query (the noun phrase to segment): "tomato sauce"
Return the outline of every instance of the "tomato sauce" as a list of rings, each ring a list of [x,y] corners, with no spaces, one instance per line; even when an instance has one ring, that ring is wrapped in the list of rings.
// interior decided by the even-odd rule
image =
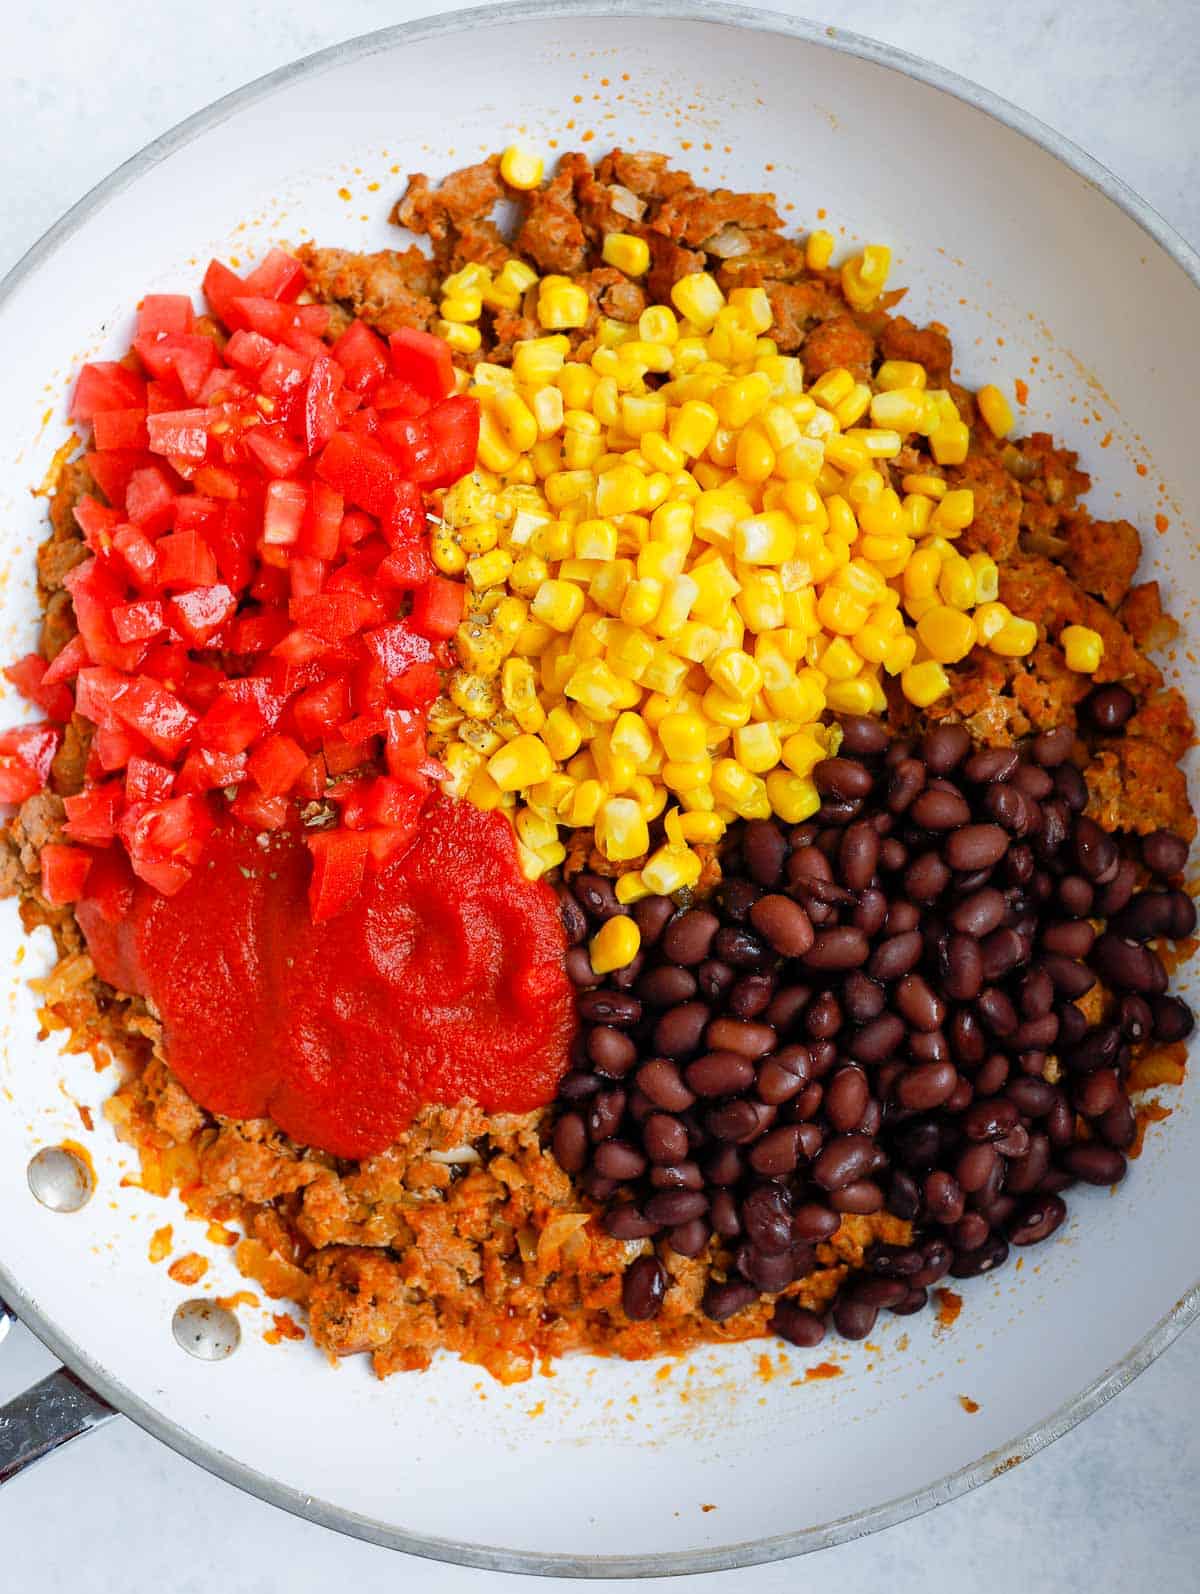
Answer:
[[[139,881],[131,912],[114,925],[88,897],[76,909],[99,974],[117,988],[145,995],[161,1016],[170,1065],[195,1099],[211,1112],[239,1119],[269,1117],[296,1141],[348,1158],[369,1156],[392,1144],[421,1105],[476,1100],[488,1111],[528,1111],[550,1102],[565,1065],[575,1026],[573,994],[564,969],[565,940],[553,891],[520,873],[511,829],[503,817],[439,797],[426,810],[417,844],[379,869],[350,907],[315,925],[307,912],[310,854],[297,834],[276,831],[264,848],[248,828],[230,821],[213,832],[200,867],[180,892],[165,898]]]

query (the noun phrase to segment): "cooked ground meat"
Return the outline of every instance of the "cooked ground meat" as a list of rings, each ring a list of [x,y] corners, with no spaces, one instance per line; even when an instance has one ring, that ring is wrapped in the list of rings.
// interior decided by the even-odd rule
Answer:
[[[320,299],[340,306],[348,319],[361,317],[386,334],[405,326],[425,328],[436,313],[433,298],[437,291],[439,276],[426,256],[416,246],[402,251],[385,250],[367,255],[306,245],[298,252],[309,273],[311,290]]]

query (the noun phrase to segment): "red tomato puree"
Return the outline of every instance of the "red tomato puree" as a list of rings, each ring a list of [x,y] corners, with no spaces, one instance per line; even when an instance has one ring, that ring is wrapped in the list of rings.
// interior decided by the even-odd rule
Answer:
[[[76,909],[98,971],[111,985],[148,997],[162,1018],[169,1064],[197,1101],[212,1112],[235,1118],[270,1117],[296,1141],[351,1159],[376,1153],[393,1143],[421,1105],[475,1100],[488,1110],[527,1112],[552,1100],[575,1028],[573,995],[564,968],[565,942],[554,894],[547,885],[524,880],[505,818],[439,797],[427,808],[416,845],[382,867],[351,906],[324,922],[311,924],[306,898],[311,859],[299,837],[276,831],[265,849],[246,826],[229,822],[213,833],[201,864],[179,894],[166,899],[139,881],[131,914],[112,925],[87,898]]]

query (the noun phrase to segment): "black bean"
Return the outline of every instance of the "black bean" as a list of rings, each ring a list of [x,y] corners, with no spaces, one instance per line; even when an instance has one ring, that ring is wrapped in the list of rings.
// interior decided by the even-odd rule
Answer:
[[[743,1229],[751,1243],[763,1254],[770,1256],[786,1253],[792,1245],[792,1201],[784,1186],[772,1183],[756,1185],[742,1201],[741,1218]]]
[[[648,1155],[655,1164],[671,1165],[680,1163],[688,1156],[690,1145],[686,1127],[681,1120],[666,1113],[656,1112],[648,1116],[642,1124],[642,1140]]]
[[[730,1013],[741,1020],[750,1021],[765,1013],[771,1004],[777,987],[777,978],[772,972],[745,974],[729,988],[726,1004]]]
[[[700,1002],[688,1002],[671,1009],[660,1018],[654,1032],[654,1051],[668,1057],[683,1057],[698,1050],[711,1015],[709,1007]]]
[[[578,1173],[586,1164],[588,1153],[588,1138],[584,1117],[579,1112],[567,1112],[558,1119],[552,1135],[552,1149],[559,1164],[567,1173]]]
[[[1008,910],[1004,894],[994,887],[986,887],[971,893],[956,904],[950,915],[950,923],[956,931],[978,938],[985,936],[1000,926],[1004,921]]]
[[[766,1104],[778,1106],[796,1096],[811,1079],[811,1057],[807,1049],[801,1046],[788,1046],[765,1058],[758,1068],[757,1093]]]
[[[895,814],[905,813],[925,786],[927,775],[925,765],[917,759],[908,758],[901,761],[892,769],[886,801],[888,810]]]
[[[944,891],[951,878],[951,872],[946,862],[937,852],[928,851],[921,854],[909,864],[904,877],[905,893],[920,903],[931,903]]]
[[[865,798],[872,789],[873,778],[869,770],[858,760],[838,756],[820,761],[811,774],[819,793],[845,801]]]
[[[1116,1072],[1109,1069],[1101,1069],[1081,1076],[1075,1086],[1072,1097],[1076,1109],[1083,1117],[1091,1119],[1102,1117],[1116,1102],[1121,1092]]]
[[[575,1070],[565,1075],[559,1085],[559,1095],[562,1100],[571,1101],[582,1101],[596,1094],[605,1082],[592,1072]]]
[[[751,1059],[738,1052],[719,1050],[704,1054],[686,1066],[684,1073],[688,1087],[700,1097],[733,1096],[745,1091],[754,1083],[755,1069]]]
[[[657,1057],[649,1060],[640,1067],[636,1076],[637,1086],[657,1106],[671,1112],[683,1111],[692,1105],[696,1099],[694,1094],[686,1085],[677,1065],[667,1057]]]
[[[1035,811],[1033,804],[1027,795],[1015,784],[1016,778],[1024,772],[1018,769],[1013,784],[993,784],[986,788],[983,800],[983,806],[988,815],[1006,830],[1016,835],[1023,835],[1029,830]]]
[[[801,1141],[798,1125],[781,1125],[766,1132],[752,1147],[749,1154],[750,1165],[757,1172],[767,1177],[779,1177],[793,1172],[801,1159]]]
[[[1040,956],[1038,965],[1043,972],[1047,974],[1062,997],[1072,1001],[1085,994],[1096,984],[1096,975],[1088,968],[1074,959],[1048,953]]]
[[[614,1238],[621,1240],[635,1240],[649,1238],[656,1234],[661,1226],[648,1219],[635,1204],[627,1202],[608,1209],[602,1221],[605,1231]]]
[[[649,1169],[649,1182],[654,1189],[681,1189],[698,1190],[704,1188],[704,1177],[699,1165],[691,1161],[685,1161],[674,1164],[656,1164]]]
[[[960,1064],[972,1066],[981,1062],[986,1053],[986,1039],[981,1022],[971,1010],[959,1009],[953,1016],[950,1026],[949,1037],[951,1053]]]
[[[1081,815],[1076,820],[1073,841],[1074,855],[1080,871],[1089,880],[1102,883],[1107,879],[1111,879],[1119,859],[1116,843],[1096,822],[1086,815]]]
[[[1050,1236],[1062,1223],[1066,1216],[1066,1206],[1059,1196],[1051,1195],[1033,1195],[1022,1204],[1009,1222],[1006,1231],[1011,1244],[1019,1246],[1038,1244]]]
[[[974,1001],[982,987],[984,977],[980,943],[971,935],[956,933],[948,937],[939,959],[940,988],[946,996],[956,1001]]]
[[[1148,1001],[1143,997],[1130,993],[1121,997],[1117,1007],[1116,1019],[1123,1039],[1131,1044],[1136,1044],[1148,1038],[1153,1030],[1153,1011]]]
[[[567,974],[572,983],[577,989],[584,990],[594,989],[600,985],[602,977],[594,972],[587,947],[582,945],[568,947],[564,960],[564,966]]]
[[[621,1031],[609,1026],[597,1026],[589,1031],[587,1037],[587,1050],[589,1058],[598,1071],[611,1077],[618,1077],[628,1072],[637,1060],[637,1049],[630,1037]]]
[[[640,1021],[642,1014],[642,1005],[636,998],[626,993],[603,990],[593,990],[582,993],[577,1000],[577,1010],[580,1017],[586,1023],[618,1026],[622,1028],[631,1027]]]
[[[814,931],[808,914],[802,906],[786,895],[770,894],[760,898],[751,909],[750,920],[755,930],[770,943],[773,948],[784,957],[798,957],[809,951],[814,941]]]
[[[1133,859],[1125,858],[1120,861],[1113,879],[1104,886],[1096,895],[1095,910],[1100,917],[1112,918],[1126,906],[1132,897],[1138,881],[1138,869]]]
[[[701,1302],[701,1307],[707,1317],[714,1322],[724,1322],[757,1301],[759,1292],[753,1285],[739,1278],[731,1278],[722,1283],[711,1279],[705,1289]]]
[[[935,1170],[926,1177],[923,1187],[924,1204],[929,1217],[933,1221],[945,1224],[955,1223],[962,1215],[964,1207],[963,1192],[951,1174],[941,1170]]]
[[[870,1097],[870,1091],[865,1074],[859,1068],[845,1067],[832,1074],[825,1088],[824,1106],[826,1115],[833,1129],[840,1133],[849,1133],[859,1127]]]
[[[717,1139],[740,1145],[749,1143],[770,1127],[777,1110],[767,1105],[741,1099],[732,1101],[709,1112],[706,1121],[709,1130]]]
[[[840,1135],[827,1142],[813,1164],[812,1177],[822,1188],[832,1191],[853,1183],[873,1168],[876,1147],[869,1138],[858,1134]]]
[[[586,1118],[589,1136],[595,1144],[615,1134],[620,1124],[626,1105],[626,1092],[621,1088],[596,1093],[588,1105]]]
[[[879,854],[880,838],[873,825],[863,820],[848,826],[842,837],[839,853],[839,866],[842,878],[846,885],[856,891],[864,891],[869,885],[875,873]]]
[[[784,865],[788,855],[788,844],[778,824],[773,820],[752,820],[745,825],[742,832],[742,851],[748,873],[757,884],[768,888],[776,885],[782,877]]]
[[[764,1254],[751,1244],[747,1243],[739,1247],[735,1259],[739,1272],[763,1294],[776,1295],[786,1288],[794,1279],[794,1260],[789,1250],[771,1255]]]
[[[1151,994],[1159,985],[1158,973],[1161,963],[1148,947],[1136,944],[1106,930],[1097,940],[1091,954],[1091,964],[1107,984],[1143,994]]]
[[[963,1190],[969,1194],[984,1189],[992,1178],[998,1163],[998,1154],[991,1143],[972,1143],[962,1152],[955,1167],[956,1179]]]
[[[1050,796],[1053,791],[1053,778],[1046,770],[1029,763],[1021,763],[1013,775],[1012,780],[1017,789],[1036,802],[1040,802]]]
[[[890,981],[904,976],[917,965],[922,955],[924,942],[919,930],[912,928],[897,934],[890,935],[876,946],[872,952],[867,966],[869,975],[875,980]]]
[[[835,1300],[832,1313],[834,1325],[843,1337],[852,1340],[863,1340],[874,1328],[878,1315],[878,1308],[864,1301],[859,1301],[844,1289]]]
[[[588,920],[577,898],[564,887],[560,885],[557,889],[560,917],[568,945],[577,946],[588,937]]]
[[[737,978],[734,970],[727,964],[717,959],[706,959],[696,971],[696,982],[699,994],[703,1000],[716,1004],[733,988]]]
[[[1064,911],[1073,917],[1082,918],[1089,914],[1092,910],[1095,894],[1093,886],[1082,875],[1068,875],[1061,877],[1057,884],[1058,899]]]
[[[887,1005],[886,993],[880,985],[859,970],[854,970],[847,976],[843,986],[842,1001],[846,1016],[852,1023],[865,1023],[879,1016]]]
[[[718,930],[713,942],[713,950],[716,956],[736,969],[758,969],[771,960],[771,955],[764,941],[744,928],[725,926]]]
[[[812,945],[804,956],[803,961],[807,967],[824,971],[843,972],[866,962],[870,952],[870,944],[863,931],[851,926],[842,926],[817,932]]]
[[[854,758],[876,757],[886,752],[891,742],[891,733],[882,721],[866,716],[847,715],[839,718],[838,722],[842,731],[841,751]]]
[[[1100,1136],[1108,1146],[1121,1150],[1128,1150],[1136,1139],[1137,1129],[1136,1117],[1128,1097],[1122,1094],[1112,1108],[1099,1120],[1095,1126]]]
[[[913,802],[910,812],[913,821],[924,829],[932,831],[948,831],[969,823],[971,816],[971,809],[959,792],[928,788]]]
[[[1009,1038],[1011,1046],[1019,1052],[1038,1050],[1043,1052],[1049,1050],[1057,1040],[1061,1023],[1056,1013],[1048,1012],[1036,1018],[1023,1020]]]
[[[711,1224],[702,1216],[670,1228],[664,1238],[665,1245],[675,1253],[690,1258],[695,1258],[704,1251],[713,1232]]]
[[[1008,780],[1017,767],[1020,756],[1014,747],[981,748],[966,760],[962,771],[964,778],[976,784],[984,784]]]
[[[703,1169],[705,1177],[710,1184],[718,1186],[732,1186],[739,1182],[744,1172],[742,1157],[737,1147],[731,1144],[723,1144],[708,1154]]]
[[[976,1002],[976,1009],[991,1033],[1001,1038],[1010,1037],[1017,1031],[1019,1022],[1016,1011],[1008,995],[1000,987],[991,986],[981,991]],[[1054,1024],[1057,1031],[1057,1020]]]
[[[892,1056],[903,1040],[905,1033],[905,1024],[895,1013],[884,1013],[861,1028],[850,1040],[848,1050],[857,1061],[869,1064],[877,1064]]]
[[[1153,995],[1149,1003],[1152,1015],[1154,1039],[1160,1043],[1171,1044],[1184,1040],[1190,1035],[1194,1027],[1194,1016],[1190,1007],[1179,998],[1163,995]]]
[[[671,964],[662,964],[643,973],[639,979],[636,989],[637,995],[646,1005],[656,1008],[669,1008],[690,1000],[697,993],[697,980],[690,970]]]
[[[630,911],[617,900],[612,880],[590,873],[577,874],[571,883],[573,893],[589,917],[599,923],[615,916],[626,915]]]
[[[1086,1183],[1099,1186],[1109,1186],[1119,1182],[1123,1179],[1127,1170],[1126,1160],[1121,1151],[1093,1140],[1068,1146],[1061,1154],[1062,1163],[1068,1173]]]
[[[884,1191],[874,1180],[857,1180],[831,1193],[830,1198],[831,1204],[837,1212],[857,1215],[869,1215],[883,1210],[885,1203]]]
[[[1009,845],[1009,837],[1001,826],[993,824],[967,824],[952,833],[947,840],[945,847],[945,860],[956,871],[970,871],[991,867],[1002,858]]]
[[[1054,782],[1055,792],[1073,813],[1081,813],[1086,807],[1088,800],[1088,790],[1082,773],[1074,763],[1064,762],[1054,770]]]
[[[668,1281],[666,1270],[656,1256],[644,1255],[637,1258],[625,1272],[622,1283],[622,1305],[626,1316],[633,1321],[646,1321],[657,1317],[665,1297]]]
[[[644,1210],[647,1218],[660,1224],[670,1226],[690,1221],[705,1214],[708,1208],[708,1199],[705,1193],[683,1189],[657,1191],[646,1201]]]
[[[943,1105],[951,1096],[958,1082],[958,1076],[953,1064],[946,1062],[931,1062],[906,1070],[899,1080],[896,1088],[899,1101],[907,1109],[921,1112],[930,1111]]]
[[[1080,706],[1081,711],[1101,732],[1110,733],[1120,730],[1132,716],[1136,707],[1136,701],[1132,693],[1120,684],[1113,683],[1098,686],[1085,698]]]
[[[714,938],[720,927],[720,920],[713,914],[702,909],[694,909],[681,914],[670,922],[664,931],[660,943],[663,953],[670,962],[688,967],[699,965],[707,957]]]
[[[979,1069],[972,1082],[976,1096],[987,1096],[996,1094],[1004,1088],[1008,1078],[1010,1066],[1008,1057],[1001,1051],[989,1055]]]
[[[1141,857],[1148,869],[1158,877],[1166,879],[1181,873],[1186,865],[1189,852],[1188,842],[1176,833],[1163,829],[1159,829],[1141,838]]]
[[[977,1247],[969,1250],[957,1250],[951,1270],[952,1275],[957,1278],[966,1278],[979,1276],[1000,1266],[1007,1260],[1009,1247],[1006,1241],[998,1235],[993,1235]]]
[[[921,755],[925,763],[933,774],[943,776],[958,766],[971,750],[971,739],[964,726],[957,724],[943,724],[930,729],[921,741]]]
[[[1030,752],[1036,763],[1045,768],[1057,768],[1070,758],[1075,739],[1073,729],[1068,725],[1062,725],[1042,733],[1035,737],[1030,746]]]
[[[773,1314],[767,1326],[782,1339],[800,1348],[813,1348],[823,1341],[826,1331],[824,1321],[820,1316],[789,1298],[785,1298],[776,1302]]]
[[[648,947],[656,945],[664,929],[676,912],[676,907],[671,898],[663,896],[652,896],[641,900],[633,906],[633,917],[638,925],[643,946]]]
[[[646,1156],[630,1142],[610,1137],[597,1146],[593,1160],[594,1167],[602,1176],[623,1182],[638,1178],[645,1171],[647,1164]]]

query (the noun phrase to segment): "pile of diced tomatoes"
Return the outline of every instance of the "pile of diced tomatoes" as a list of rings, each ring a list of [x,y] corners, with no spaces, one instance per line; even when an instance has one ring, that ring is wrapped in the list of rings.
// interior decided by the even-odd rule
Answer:
[[[91,555],[67,576],[79,631],[51,663],[31,653],[6,673],[49,721],[0,735],[0,801],[18,802],[45,786],[64,724],[76,712],[95,726],[82,793],[65,799],[67,842],[43,849],[43,893],[54,904],[94,896],[114,919],[128,909],[135,875],[163,894],[178,892],[201,859],[209,831],[229,813],[256,832],[296,829],[313,853],[313,919],[328,918],[353,900],[371,869],[410,844],[440,767],[425,754],[425,717],[462,612],[462,587],[436,573],[429,556],[425,493],[451,484],[474,467],[479,423],[477,402],[456,393],[449,348],[431,334],[403,329],[386,341],[358,321],[329,343],[327,307],[296,302],[307,284],[303,266],[276,250],[244,279],[214,260],[203,279],[209,310],[230,334],[224,346],[197,322],[190,298],[149,295],[138,309],[133,359],[84,365],[72,399],[72,417],[93,429],[87,465],[104,498],[84,497],[74,511]]]

